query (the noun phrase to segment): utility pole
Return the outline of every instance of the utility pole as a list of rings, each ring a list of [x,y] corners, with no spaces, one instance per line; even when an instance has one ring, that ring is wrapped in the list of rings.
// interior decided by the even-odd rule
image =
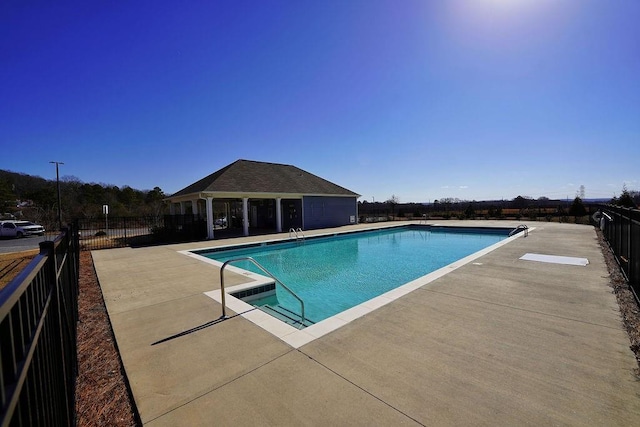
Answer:
[[[63,162],[53,161],[48,162],[56,165],[56,179],[57,187],[58,209],[58,215],[59,231],[62,230],[61,204],[60,184],[59,177],[59,165],[63,165],[64,163]]]

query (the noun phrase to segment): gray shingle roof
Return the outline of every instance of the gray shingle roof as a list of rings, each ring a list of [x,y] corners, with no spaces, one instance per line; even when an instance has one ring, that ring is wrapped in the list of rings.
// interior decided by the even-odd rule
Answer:
[[[354,196],[360,195],[294,166],[281,164],[244,160],[240,159],[223,168],[175,193],[172,197],[202,192],[274,193],[291,194],[335,195]]]

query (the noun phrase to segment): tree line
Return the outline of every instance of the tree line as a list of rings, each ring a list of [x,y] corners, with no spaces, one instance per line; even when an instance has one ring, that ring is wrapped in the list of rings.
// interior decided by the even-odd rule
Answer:
[[[102,183],[85,183],[75,176],[62,176],[60,180],[60,194],[62,217],[62,222],[66,223],[78,218],[94,218],[103,216],[103,205],[109,205],[109,216],[162,216],[166,210],[166,204],[163,200],[166,196],[159,187],[149,190],[139,190],[126,186],[121,187]],[[3,170],[0,170],[0,213],[5,217],[14,217],[29,220],[43,224],[48,229],[55,229],[57,224],[58,198],[56,181],[30,175]]]
[[[570,202],[566,200],[553,200],[546,197],[535,199],[524,196],[518,196],[511,200],[477,201],[471,201],[454,198],[442,198],[431,203],[401,203],[397,196],[393,195],[383,202],[369,202],[365,200],[359,203],[359,214],[366,216],[384,216],[388,215],[395,218],[431,216],[446,218],[471,219],[480,217],[497,219],[506,217],[525,218],[531,219],[557,217],[582,217],[590,213],[593,203],[586,202],[578,195]],[[630,208],[637,208],[640,203],[640,192],[628,190],[624,185],[620,196],[608,200],[602,200],[598,203],[605,203]]]
[[[394,217],[420,217],[425,214],[447,217],[459,217],[472,218],[480,216],[495,218],[514,215],[524,217],[531,216],[564,215],[581,216],[587,213],[584,201],[578,196],[571,202],[559,200],[551,200],[545,197],[534,199],[524,196],[518,196],[512,200],[492,201],[470,201],[453,198],[443,198],[428,204],[420,203],[401,203],[397,196],[393,195],[384,202],[368,202],[364,200],[359,202],[359,213],[365,215],[390,215]],[[97,218],[103,216],[103,205],[109,205],[109,215],[114,217],[131,216],[149,216],[160,217],[167,212],[167,205],[163,200],[166,196],[159,187],[149,190],[139,190],[126,186],[121,187],[102,183],[85,183],[75,176],[63,176],[60,180],[60,191],[62,218],[63,224],[78,218]],[[0,215],[7,217],[13,216],[41,223],[48,229],[56,229],[58,202],[56,181],[0,169]],[[640,191],[629,191],[624,185],[620,196],[612,199],[608,202],[614,205],[635,208],[640,204]]]

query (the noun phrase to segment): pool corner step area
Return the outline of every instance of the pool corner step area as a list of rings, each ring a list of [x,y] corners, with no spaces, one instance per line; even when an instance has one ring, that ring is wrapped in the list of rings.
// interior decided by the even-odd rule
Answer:
[[[238,291],[228,294],[231,296],[237,298],[254,307],[289,325],[298,328],[305,328],[316,323],[306,317],[302,322],[302,316],[299,311],[287,308],[279,302],[276,292],[276,279],[275,279],[264,284],[253,287],[248,287]]]
[[[275,305],[254,305],[259,309],[268,314],[292,326],[297,327],[301,327],[305,328],[312,325],[317,322],[305,318],[303,322],[301,322],[301,316],[298,314],[284,307],[277,304]]]

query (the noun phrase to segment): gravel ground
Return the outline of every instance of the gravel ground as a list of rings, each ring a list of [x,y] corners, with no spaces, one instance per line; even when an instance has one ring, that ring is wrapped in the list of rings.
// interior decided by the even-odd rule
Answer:
[[[81,254],[79,308],[78,343],[79,371],[76,394],[77,426],[133,426],[141,424],[126,382],[126,379],[93,265],[91,254],[84,250]],[[610,275],[610,284],[619,304],[622,320],[629,336],[631,349],[635,354],[638,365],[634,374],[640,378],[640,309],[614,257],[600,231],[597,230],[598,238]]]

